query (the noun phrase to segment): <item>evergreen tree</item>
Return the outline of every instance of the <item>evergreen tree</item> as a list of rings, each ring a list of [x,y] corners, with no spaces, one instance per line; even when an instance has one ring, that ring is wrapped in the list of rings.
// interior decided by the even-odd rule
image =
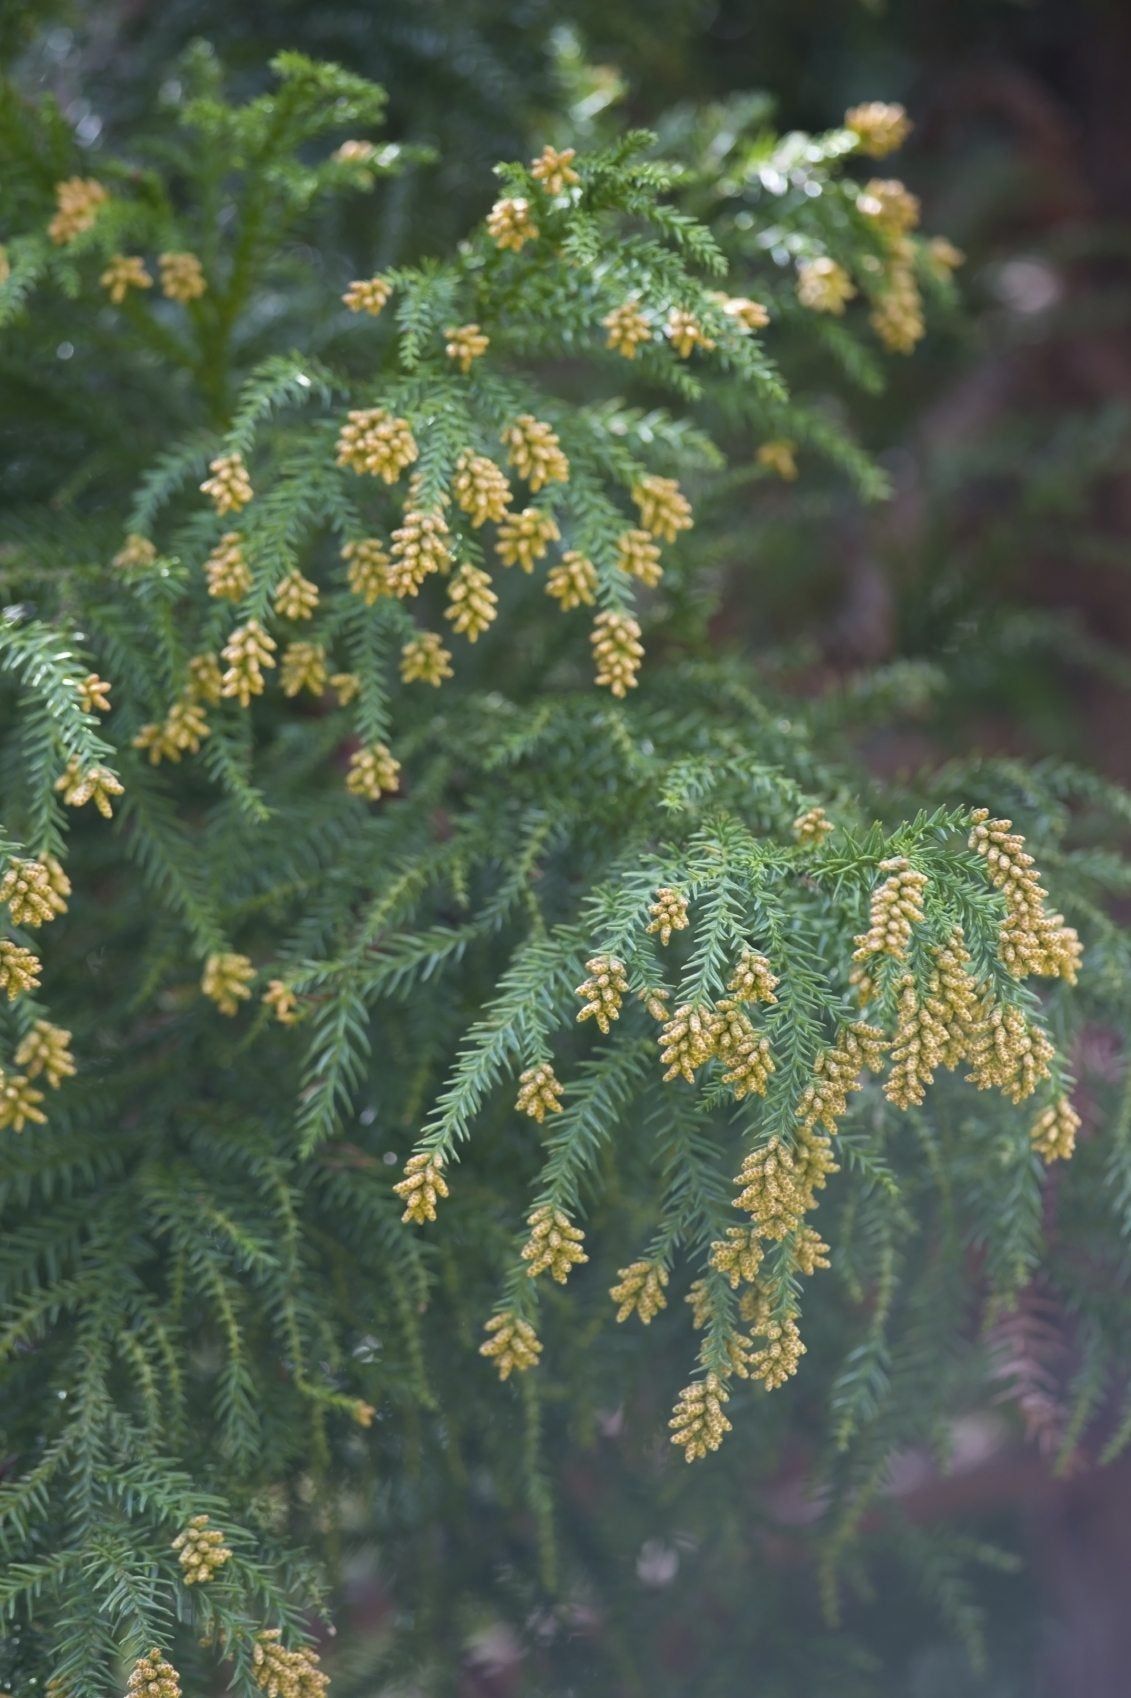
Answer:
[[[0,1492],[9,1686],[86,1698],[106,1692],[321,1692],[313,1635],[350,1545],[375,1543],[399,1608],[380,1671],[440,1691],[485,1606],[549,1645],[602,1564],[557,1516],[559,1448],[614,1443],[621,1493],[744,1537],[735,1480],[771,1482],[800,1443],[815,1512],[790,1535],[818,1584],[750,1608],[707,1575],[740,1644],[776,1644],[779,1690],[875,1690],[876,1669],[836,1624],[842,1586],[860,1584],[863,1541],[903,1561],[975,1652],[978,1619],[964,1567],[997,1555],[878,1513],[892,1454],[939,1436],[993,1376],[992,1327],[1041,1276],[1078,1322],[1082,1363],[1054,1443],[1068,1457],[1119,1375],[1129,1316],[1111,1301],[1131,1193],[1131,1092],[1056,1187],[1056,1232],[1045,1233],[1046,1168],[1074,1153],[1074,1034],[1126,1013],[1128,939],[1107,911],[1129,878],[1111,835],[1131,800],[1072,767],[968,762],[885,782],[859,757],[860,738],[922,698],[923,669],[896,665],[803,701],[716,632],[721,585],[755,571],[744,516],[819,465],[876,501],[886,485],[828,398],[830,368],[879,382],[883,354],[910,351],[958,256],[918,231],[915,198],[880,165],[907,130],[899,107],[863,105],[830,134],[752,140],[740,180],[669,166],[637,131],[502,167],[491,211],[451,252],[356,278],[326,233],[420,154],[375,140],[385,99],[364,79],[292,52],[277,57],[272,91],[234,105],[203,49],[186,63],[159,131],[91,164],[55,108],[8,89],[2,118],[6,417],[28,420],[8,470],[4,584],[2,1199],[6,1474]],[[653,1653],[611,1627],[594,1655],[604,1690],[632,1690],[624,1663]],[[503,1579],[489,1595],[465,1570],[486,1525]],[[543,1689],[566,1692],[578,1677],[568,1650],[544,1656]]]

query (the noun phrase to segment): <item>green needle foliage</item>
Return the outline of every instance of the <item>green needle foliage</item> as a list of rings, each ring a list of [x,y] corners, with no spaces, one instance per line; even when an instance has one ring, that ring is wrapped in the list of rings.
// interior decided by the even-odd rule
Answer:
[[[374,140],[382,93],[338,68],[282,54],[271,93],[232,107],[206,53],[186,64],[164,127],[121,159],[84,160],[56,111],[9,90],[2,119],[6,416],[27,418],[8,463],[4,587],[2,1183],[4,1674],[12,1688],[83,1698],[140,1687],[154,1647],[191,1690],[317,1694],[324,1680],[305,1642],[350,1551],[375,1545],[396,1609],[374,1666],[342,1657],[343,1691],[410,1673],[440,1692],[476,1624],[503,1616],[532,1637],[546,1692],[592,1677],[612,1692],[633,1659],[667,1692],[662,1651],[626,1638],[614,1547],[657,1504],[707,1552],[700,1574],[742,1655],[777,1644],[778,1690],[868,1691],[875,1665],[836,1623],[842,1585],[863,1589],[860,1542],[894,1554],[976,1656],[978,1612],[966,1571],[996,1553],[906,1527],[881,1502],[893,1453],[943,1437],[994,1376],[992,1329],[1041,1275],[1085,1342],[1056,1443],[1067,1458],[1115,1387],[1129,1322],[1108,1300],[1131,1207],[1131,1094],[1071,1166],[1046,1234],[1045,1164],[1073,1153],[1075,1033],[1127,1012],[1129,940],[1108,914],[1130,875],[1109,844],[1131,801],[1074,769],[969,763],[886,783],[858,757],[859,740],[921,698],[923,675],[899,666],[799,702],[716,634],[719,584],[758,569],[744,548],[740,507],[814,456],[875,499],[885,487],[816,377],[834,362],[878,382],[877,350],[918,339],[921,294],[954,257],[918,236],[907,192],[851,168],[900,129],[891,109],[824,136],[759,142],[741,185],[680,176],[642,133],[501,168],[497,205],[454,252],[357,280],[326,234],[407,156]],[[809,1586],[763,1578],[756,1608],[738,1586],[750,1530],[791,1447],[803,1448],[812,1507],[788,1532]],[[615,1446],[616,1527],[582,1535],[559,1511],[555,1456]],[[545,1650],[597,1577],[609,1612],[597,1666]],[[495,1589],[467,1578],[480,1537],[495,1551]],[[730,206],[713,233],[683,202]],[[1116,1087],[1090,1083],[1093,1128]]]

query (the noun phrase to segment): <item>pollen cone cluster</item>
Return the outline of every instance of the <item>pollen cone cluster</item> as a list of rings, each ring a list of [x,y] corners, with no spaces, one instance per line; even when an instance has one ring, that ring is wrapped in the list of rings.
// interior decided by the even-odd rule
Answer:
[[[608,687],[614,696],[622,698],[635,686],[644,651],[640,638],[642,628],[632,616],[607,608],[597,616],[590,639],[593,650],[595,666],[595,683]]]
[[[864,186],[857,198],[857,210],[889,237],[896,239],[904,236],[917,226],[920,216],[920,202],[901,181],[873,179]]]
[[[1081,1124],[1080,1119],[1067,1096],[1062,1096],[1038,1115],[1030,1130],[1030,1137],[1034,1150],[1047,1162],[1071,1158],[1075,1148],[1076,1135]]]
[[[242,954],[231,952],[219,952],[208,955],[201,982],[202,992],[215,1003],[220,1012],[229,1017],[237,1015],[240,1002],[251,998],[250,982],[254,979],[255,969],[250,959]]]
[[[452,487],[457,506],[469,517],[474,527],[478,528],[488,521],[498,523],[504,518],[512,499],[510,484],[500,467],[487,456],[466,451],[458,460]]]
[[[182,304],[187,304],[207,293],[207,281],[200,261],[196,255],[190,252],[165,252],[158,257],[162,292],[166,298]]]
[[[582,1248],[584,1236],[581,1230],[573,1225],[562,1210],[547,1204],[535,1208],[529,1216],[530,1237],[520,1253],[528,1264],[527,1273],[532,1279],[547,1271],[555,1282],[564,1284],[573,1266],[589,1261]]]
[[[304,1646],[294,1650],[287,1649],[281,1643],[281,1630],[273,1629],[259,1633],[253,1646],[252,1675],[256,1684],[268,1698],[322,1698],[329,1684],[328,1677],[321,1671],[316,1653],[309,1647]]]
[[[926,329],[922,297],[916,273],[916,257],[913,245],[906,237],[889,234],[889,250],[887,262],[882,271],[882,281],[869,316],[870,325],[883,345],[894,353],[910,354],[925,335]]]
[[[710,1060],[715,1050],[715,1012],[707,1005],[682,1004],[662,1028],[658,1041],[661,1051],[661,1061],[666,1070],[663,1076],[666,1083],[680,1076],[688,1082],[694,1083],[696,1070]]]
[[[150,539],[137,533],[128,533],[123,545],[113,557],[112,565],[119,570],[133,570],[142,569],[153,564],[157,558],[157,549]]]
[[[377,276],[367,279],[353,281],[341,298],[350,311],[357,313],[365,313],[371,316],[378,316],[386,304],[392,292],[391,286],[383,278]]]
[[[924,920],[923,895],[928,883],[926,876],[911,867],[904,857],[892,857],[880,863],[879,870],[889,875],[872,893],[869,930],[855,939],[854,961],[866,961],[876,953],[902,960],[906,956],[914,926]]]
[[[669,1277],[667,1271],[661,1264],[646,1260],[640,1260],[618,1270],[618,1283],[611,1288],[609,1294],[617,1306],[616,1321],[623,1322],[635,1313],[646,1326],[667,1305],[665,1292]]]
[[[101,209],[109,199],[108,191],[98,180],[73,177],[55,183],[55,193],[57,210],[48,227],[48,233],[52,242],[59,246],[67,245],[93,225]]]
[[[824,809],[818,805],[805,810],[795,818],[792,824],[792,833],[796,841],[804,847],[819,847],[834,828]]]
[[[664,333],[678,356],[684,359],[689,358],[696,348],[709,351],[715,347],[715,342],[706,332],[694,314],[683,308],[674,308],[669,312],[664,328]]]
[[[997,1088],[1013,1103],[1019,1103],[1031,1094],[1040,1082],[1049,1076],[1054,1053],[1052,1045],[1043,1030],[1031,1021],[1017,1007],[997,1005],[989,1009],[984,1022],[972,1036],[968,1057],[971,1063],[971,1072],[967,1077],[979,1090]]]
[[[148,723],[142,726],[132,740],[132,746],[146,752],[151,765],[158,765],[163,759],[177,763],[184,754],[197,754],[203,742],[211,733],[208,721],[191,687],[183,693],[182,698],[171,706],[163,721]]]
[[[276,611],[281,618],[296,621],[311,619],[319,601],[319,587],[296,569],[285,575],[276,586],[274,598]]]
[[[419,682],[438,687],[447,679],[452,678],[451,653],[444,647],[442,638],[438,633],[425,631],[420,633],[405,643],[401,651],[400,676],[405,683]]]
[[[447,355],[465,375],[469,373],[474,362],[485,354],[490,344],[490,340],[477,323],[468,323],[461,326],[449,326],[444,333],[446,338],[445,351]]]
[[[857,294],[847,270],[826,255],[801,263],[798,267],[797,295],[801,304],[812,311],[838,316],[843,316],[847,302]]]
[[[970,847],[984,858],[991,882],[1003,895],[1007,914],[1000,931],[999,950],[1003,963],[1016,978],[1032,974],[1063,978],[1071,984],[1076,982],[1082,951],[1077,933],[1060,915],[1046,911],[1047,896],[1022,837],[1012,831],[1009,819],[991,819],[987,809],[976,810],[972,817],[974,822],[969,839]]]
[[[279,1024],[287,1026],[295,1024],[299,1020],[298,998],[294,991],[284,980],[275,978],[270,980],[261,1000],[270,1009]]]
[[[405,511],[402,523],[393,533],[392,557],[386,575],[387,588],[395,597],[402,599],[417,595],[429,575],[448,573],[453,562],[449,547],[449,529],[443,514],[437,510],[427,511],[413,508]]]
[[[602,323],[607,332],[606,346],[612,351],[629,360],[635,359],[638,347],[652,339],[652,330],[637,301],[629,300],[616,306],[603,318]]]
[[[9,1003],[24,992],[37,990],[39,983],[40,962],[33,952],[8,939],[0,938],[0,992],[6,993]]]
[[[544,1122],[546,1114],[561,1112],[563,1087],[558,1080],[550,1063],[543,1062],[525,1070],[520,1076],[518,1092],[515,1105],[517,1110],[540,1123]]]
[[[43,1075],[50,1088],[58,1089],[66,1078],[75,1076],[76,1067],[70,1048],[71,1032],[43,1020],[36,1020],[15,1051],[16,1064],[30,1080]]]
[[[765,1096],[774,1066],[769,1039],[765,1035],[757,1032],[746,1014],[735,1003],[719,1004],[714,1029],[714,1049],[724,1067],[723,1082],[729,1086],[736,1101],[741,1101],[751,1095]]]
[[[858,105],[845,112],[844,126],[855,134],[860,152],[874,158],[880,158],[901,148],[912,127],[903,106],[876,101]]]
[[[759,1239],[756,1227],[736,1226],[728,1228],[724,1239],[711,1244],[710,1261],[713,1268],[726,1277],[732,1289],[736,1289],[742,1284],[750,1284],[755,1280],[764,1257],[764,1251]]]
[[[632,529],[622,533],[617,540],[617,565],[621,571],[643,583],[648,588],[654,588],[660,581],[663,574],[660,551],[650,532],[644,529]]]
[[[669,543],[674,542],[678,533],[690,528],[693,522],[690,504],[683,495],[676,480],[657,476],[644,477],[633,490],[633,499],[639,510],[641,524],[645,531]]]
[[[274,668],[275,662],[273,658],[277,645],[258,620],[252,619],[233,630],[222,650],[222,656],[227,665],[221,679],[221,695],[226,698],[235,698],[245,708],[249,706],[252,697],[262,694],[265,688],[263,668]]]
[[[547,193],[554,196],[562,194],[566,188],[580,183],[580,176],[571,163],[577,155],[573,147],[558,150],[547,144],[541,154],[531,165],[531,173]]]
[[[219,1530],[210,1526],[208,1515],[202,1514],[192,1518],[185,1530],[173,1541],[172,1549],[177,1552],[184,1584],[191,1585],[207,1582],[231,1557],[231,1551],[224,1543],[224,1536]]]
[[[126,1698],[181,1698],[181,1687],[177,1671],[161,1654],[157,1648],[153,1648],[134,1664],[127,1682]]]
[[[891,1069],[884,1087],[885,1096],[899,1108],[906,1109],[923,1103],[926,1089],[946,1054],[948,1033],[938,1019],[930,1001],[919,1001],[914,977],[907,975],[901,980],[898,993],[898,1020],[891,1050]]]
[[[819,1126],[834,1134],[839,1121],[846,1112],[849,1096],[860,1089],[860,1076],[864,1071],[879,1072],[888,1043],[884,1033],[877,1028],[858,1021],[842,1029],[835,1044],[818,1055],[814,1063],[812,1078],[802,1094],[798,1108],[798,1124],[801,1129],[810,1131]]]
[[[377,538],[364,538],[351,541],[343,546],[341,554],[347,565],[347,585],[368,606],[374,605],[382,596],[391,594],[388,577],[390,561],[388,554]]]
[[[153,279],[140,256],[118,254],[113,256],[100,278],[101,285],[107,292],[112,303],[119,305],[123,303],[131,290],[145,290],[153,287]]]
[[[897,986],[898,1016],[891,1054],[892,1064],[884,1094],[900,1109],[920,1105],[938,1067],[956,1068],[964,1058],[972,1060],[984,1053],[990,1009],[989,988],[978,984],[969,971],[969,958],[961,928],[956,928],[943,945],[933,951],[934,967],[925,996],[921,1000],[913,976],[905,975]]]
[[[215,458],[210,462],[211,477],[201,484],[201,491],[212,500],[215,510],[221,515],[231,512],[238,512],[252,500],[253,492],[249,476],[241,454],[237,452]]]
[[[530,1324],[510,1311],[505,1311],[492,1317],[486,1324],[487,1339],[480,1347],[480,1354],[492,1360],[500,1379],[505,1381],[512,1372],[525,1372],[536,1365],[543,1348]]]
[[[694,1382],[682,1391],[669,1425],[672,1431],[672,1442],[683,1449],[688,1463],[701,1458],[711,1451],[716,1451],[732,1425],[723,1412],[729,1397],[727,1387],[716,1373],[709,1373],[703,1380]]]
[[[427,1151],[412,1155],[405,1164],[405,1177],[392,1188],[405,1205],[402,1221],[418,1224],[435,1221],[437,1217],[437,1200],[447,1198],[450,1192],[442,1172],[443,1157]]]
[[[418,448],[408,422],[381,408],[351,410],[339,434],[337,449],[337,463],[358,473],[378,477],[390,484],[396,482],[407,468],[418,459]]]
[[[552,426],[530,414],[520,414],[502,433],[501,439],[508,452],[508,460],[535,493],[548,483],[569,481],[569,463],[561,447],[560,441]]]
[[[756,1336],[765,1339],[765,1343],[749,1357],[749,1377],[760,1381],[769,1390],[777,1389],[797,1372],[801,1355],[805,1353],[805,1346],[801,1340],[796,1322],[791,1316],[780,1320],[770,1319],[755,1329]]]
[[[528,507],[518,512],[509,514],[498,527],[496,550],[505,567],[519,565],[524,572],[531,573],[536,562],[544,556],[550,543],[560,539],[559,529],[552,514],[539,508]]]
[[[59,862],[53,862],[57,872],[53,877],[53,866],[46,861],[13,857],[0,883],[0,903],[7,903],[13,923],[19,926],[35,928],[52,920],[67,909],[66,895],[70,893],[70,886]]]
[[[400,765],[384,743],[377,743],[357,749],[351,757],[345,785],[349,792],[366,800],[375,801],[399,788]]]
[[[805,1187],[793,1154],[777,1137],[746,1155],[735,1181],[738,1192],[733,1205],[751,1216],[758,1236],[773,1241],[782,1241],[794,1232],[812,1200]]]
[[[496,202],[487,218],[487,230],[497,247],[505,251],[519,252],[527,242],[537,239],[540,232],[534,220],[527,199],[520,197],[505,197]]]
[[[756,452],[756,462],[769,472],[784,481],[791,482],[797,479],[799,471],[796,455],[796,443],[789,439],[772,439],[759,446]]]
[[[322,696],[327,686],[328,674],[325,646],[319,643],[295,641],[289,644],[283,654],[280,671],[280,681],[284,696],[294,697],[305,691],[316,697]]]
[[[583,605],[592,606],[595,601],[598,584],[596,569],[590,560],[577,551],[571,550],[564,552],[560,561],[548,571],[545,592],[557,601],[562,611],[571,611]]]
[[[245,559],[240,532],[230,531],[223,534],[205,562],[204,569],[209,596],[238,602],[250,591],[253,581],[251,570]]]
[[[728,983],[728,989],[734,999],[740,1002],[773,1004],[777,1002],[776,991],[779,981],[774,974],[767,958],[758,952],[746,947],[742,952]]]
[[[47,1117],[40,1107],[44,1099],[42,1093],[32,1085],[25,1075],[7,1073],[0,1068],[0,1130],[12,1130],[17,1133],[22,1133],[26,1124],[45,1124]]]
[[[623,963],[611,956],[596,956],[586,962],[587,977],[575,992],[583,1001],[583,1006],[577,1017],[579,1023],[593,1017],[602,1033],[608,1034],[611,1022],[618,1018],[624,997],[629,989]]]
[[[108,768],[98,765],[83,770],[76,759],[71,759],[55,784],[56,791],[60,792],[66,805],[78,808],[92,801],[102,817],[108,819],[112,817],[112,799],[124,794],[122,783]]]
[[[717,297],[718,303],[725,314],[744,330],[750,332],[766,327],[770,321],[770,315],[765,306],[746,297],[730,297],[722,294]]]
[[[662,945],[667,946],[673,932],[685,930],[689,924],[687,900],[681,892],[671,887],[665,886],[659,888],[649,910],[651,918],[646,931],[651,934],[658,934]]]
[[[464,562],[452,576],[447,589],[448,604],[444,616],[452,623],[453,631],[474,644],[496,619],[498,598],[491,586],[490,576],[486,571]]]

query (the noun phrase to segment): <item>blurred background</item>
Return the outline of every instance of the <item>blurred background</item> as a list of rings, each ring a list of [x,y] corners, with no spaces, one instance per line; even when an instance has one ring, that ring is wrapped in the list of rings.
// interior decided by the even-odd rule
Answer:
[[[867,508],[843,488],[800,483],[749,515],[756,566],[720,600],[719,631],[763,650],[807,688],[876,662],[913,661],[940,679],[914,720],[878,733],[870,757],[893,770],[972,749],[1078,760],[1130,781],[1131,491],[1131,6],[1124,0],[406,0],[71,0],[8,1],[0,11],[0,62],[18,61],[21,81],[57,93],[84,143],[116,142],[152,110],[182,51],[198,36],[211,41],[247,92],[261,87],[270,54],[286,46],[337,60],[387,86],[392,137],[435,147],[438,161],[391,183],[365,225],[330,233],[364,266],[411,260],[460,235],[493,200],[492,164],[607,121],[658,126],[673,145],[725,129],[736,97],[766,96],[780,128],[826,129],[859,100],[902,101],[916,121],[911,141],[892,166],[923,201],[923,223],[963,249],[962,309],[897,366],[884,393],[853,397],[850,416],[893,484],[891,502]],[[1059,1391],[1054,1326],[1036,1297],[1002,1342],[1004,1419],[991,1409],[961,1437],[952,1476],[897,1479],[894,1488],[915,1521],[1005,1536],[1026,1551],[1027,1574],[987,1580],[991,1642],[986,1672],[977,1676],[914,1614],[873,1612],[899,1698],[1126,1698],[1131,1678],[1131,1466],[1054,1475],[1046,1460]],[[754,1674],[713,1677],[678,1595],[684,1556],[670,1539],[641,1539],[621,1564],[638,1600],[622,1631],[665,1636],[663,1659],[701,1693],[777,1692]],[[535,1692],[503,1633],[481,1636],[433,1691],[485,1695]],[[581,1453],[557,1482],[579,1524],[609,1483]],[[379,1636],[386,1601],[370,1572],[353,1587],[350,1622]],[[561,1650],[555,1691],[595,1692],[582,1651]],[[648,1524],[625,1482],[625,1537]],[[371,1692],[360,1652],[342,1690]],[[711,1608],[711,1577],[700,1565],[698,1607]],[[589,1623],[550,1628],[583,1646]],[[472,1546],[444,1556],[473,1568],[481,1554]]]

